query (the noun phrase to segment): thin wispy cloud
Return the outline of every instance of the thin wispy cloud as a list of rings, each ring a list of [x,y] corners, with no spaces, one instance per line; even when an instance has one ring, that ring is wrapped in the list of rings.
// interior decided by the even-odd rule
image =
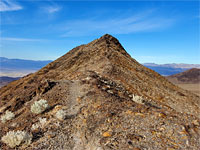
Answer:
[[[70,20],[70,22],[65,23],[62,27],[65,32],[62,36],[62,37],[73,36],[81,36],[94,35],[106,33],[115,34],[126,34],[138,32],[146,32],[158,30],[169,27],[170,26],[174,23],[174,19],[167,18],[160,16],[155,15],[155,12],[151,11],[147,11],[146,13],[141,13],[130,15],[127,17],[123,17],[119,16],[112,19],[102,20],[97,18],[95,19],[87,19],[89,18],[82,20]]]
[[[49,6],[43,7],[44,11],[50,14],[52,14],[61,10],[61,7],[56,5],[51,5],[53,6]]]
[[[0,3],[0,12],[11,11],[15,11],[23,9],[23,7],[15,2],[16,1],[6,0],[1,0]]]
[[[37,39],[25,38],[21,38],[7,37],[1,37],[0,40],[3,41],[9,41],[22,42],[41,42],[46,40],[43,39]]]

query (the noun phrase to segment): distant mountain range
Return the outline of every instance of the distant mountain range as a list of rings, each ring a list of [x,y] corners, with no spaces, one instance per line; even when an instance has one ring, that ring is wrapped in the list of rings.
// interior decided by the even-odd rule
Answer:
[[[9,83],[10,82],[15,81],[13,80],[17,80],[21,77],[11,77],[3,76],[1,77],[0,78],[0,87],[1,87]]]
[[[51,62],[51,60],[43,61],[28,60],[20,59],[9,59],[4,57],[0,57],[0,76],[1,76],[18,77],[23,76],[36,71],[47,65],[47,64]]]
[[[43,61],[28,60],[20,59],[9,59],[4,57],[0,57],[0,61],[1,69],[5,69],[12,70],[10,69],[18,70],[16,69],[23,70],[36,70],[40,69],[44,66],[51,62],[51,60]]]
[[[178,64],[174,63],[170,64],[162,64],[148,63],[144,63],[143,65],[155,71],[164,76],[167,76],[183,72],[189,69],[196,68],[200,68],[200,64],[182,64],[184,63]]]
[[[49,63],[53,61],[52,60],[40,61],[31,60],[17,59],[9,59],[4,57],[0,57],[0,76],[19,77],[32,73],[40,69],[45,66]],[[200,68],[200,64],[174,64],[176,63],[168,64],[162,64],[148,63],[144,63],[143,65],[155,71],[164,76],[167,76],[179,73],[187,70],[193,68]]]
[[[147,66],[151,67],[149,66],[154,67],[159,67],[157,66],[161,67],[165,67],[168,68],[166,67],[171,68],[184,68],[182,69],[186,68],[184,69],[195,68],[200,68],[200,64],[191,64],[177,63],[179,64],[175,63],[167,64],[162,64],[148,63],[146,63],[142,64]]]

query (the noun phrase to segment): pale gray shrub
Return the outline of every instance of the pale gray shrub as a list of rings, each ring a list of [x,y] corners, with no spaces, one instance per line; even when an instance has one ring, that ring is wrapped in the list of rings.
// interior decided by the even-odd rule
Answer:
[[[21,131],[17,130],[19,131],[10,131],[4,136],[3,136],[1,140],[2,140],[2,142],[6,143],[9,147],[13,148],[22,144],[24,145],[28,145],[30,144],[32,140],[32,136],[26,132],[25,131]]]
[[[47,122],[46,118],[39,118],[39,122],[32,125],[31,130],[33,130],[33,131],[39,128],[43,128],[46,124]]]
[[[1,120],[3,124],[4,123],[9,120],[13,119],[15,116],[16,115],[12,112],[8,110],[7,110],[4,115],[1,116]]]
[[[35,102],[31,107],[31,112],[36,113],[34,114],[39,114],[45,111],[49,106],[47,101],[43,99],[40,100]]]
[[[61,109],[57,111],[55,115],[57,119],[62,120],[64,120],[66,118],[67,114],[66,110]]]
[[[38,123],[34,124],[32,124],[31,130],[33,131],[38,129],[40,126],[40,124]]]
[[[43,125],[44,127],[47,122],[46,118],[39,118],[39,122],[43,128]]]
[[[132,100],[137,103],[143,104],[143,98],[141,96],[133,95]]]

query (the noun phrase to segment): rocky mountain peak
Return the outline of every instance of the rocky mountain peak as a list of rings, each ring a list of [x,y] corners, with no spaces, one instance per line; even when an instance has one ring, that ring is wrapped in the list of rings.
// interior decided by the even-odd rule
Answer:
[[[5,86],[0,89],[0,113],[1,117],[0,128],[0,136],[2,139],[0,142],[1,149],[22,149],[31,150],[35,149],[80,150],[92,150],[135,149],[139,150],[146,149],[192,149],[196,150],[200,147],[199,143],[200,131],[200,122],[199,118],[200,110],[200,102],[198,96],[179,88],[157,73],[145,67],[132,58],[124,49],[117,39],[107,34],[85,45],[78,46],[37,72],[26,76]],[[13,139],[24,139],[15,143],[9,143],[14,141]],[[19,134],[29,139],[18,138]]]
[[[101,41],[105,41],[106,43],[106,45],[107,43],[109,47],[109,44],[114,44],[120,46],[122,48],[123,48],[118,40],[119,39],[117,39],[111,35],[107,34],[104,35],[97,40]]]
[[[117,51],[126,56],[130,56],[129,55],[118,40],[118,39],[112,36],[113,35],[106,34],[104,35],[98,39],[93,41],[88,44],[88,46],[94,46],[100,48],[100,50],[106,52],[104,51],[109,52]]]
[[[116,38],[109,34],[106,34],[101,37],[100,38],[100,39],[109,40],[114,40],[119,42]]]

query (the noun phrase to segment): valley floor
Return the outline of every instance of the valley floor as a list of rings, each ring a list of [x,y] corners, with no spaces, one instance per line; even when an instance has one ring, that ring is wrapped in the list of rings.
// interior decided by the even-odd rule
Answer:
[[[184,89],[192,92],[198,95],[199,97],[200,95],[200,84],[198,83],[196,84],[175,84],[178,86]]]

